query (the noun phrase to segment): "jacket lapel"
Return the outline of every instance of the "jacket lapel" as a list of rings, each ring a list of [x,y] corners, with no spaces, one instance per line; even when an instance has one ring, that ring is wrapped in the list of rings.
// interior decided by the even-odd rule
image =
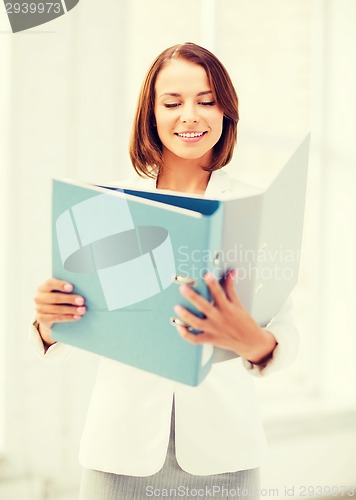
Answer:
[[[220,169],[212,172],[207,188],[205,192],[205,198],[214,198],[222,196],[220,195],[226,196],[232,194],[231,180],[228,174],[224,171]]]

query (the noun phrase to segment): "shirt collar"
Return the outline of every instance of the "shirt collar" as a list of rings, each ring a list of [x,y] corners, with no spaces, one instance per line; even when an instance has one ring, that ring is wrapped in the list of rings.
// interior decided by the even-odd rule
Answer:
[[[213,171],[210,177],[204,196],[207,198],[213,198],[220,197],[220,195],[227,196],[231,193],[231,180],[228,174],[224,170],[220,169],[219,170]]]
[[[224,197],[230,195],[232,191],[231,186],[231,180],[228,174],[224,170],[220,169],[212,172],[204,195],[205,198],[218,198],[222,195]],[[140,178],[137,184],[137,187],[150,191],[156,191],[156,179],[147,177],[145,178]]]

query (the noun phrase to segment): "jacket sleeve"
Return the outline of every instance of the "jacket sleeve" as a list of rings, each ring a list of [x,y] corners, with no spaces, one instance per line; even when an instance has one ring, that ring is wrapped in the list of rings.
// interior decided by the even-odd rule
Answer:
[[[55,362],[60,362],[66,360],[69,356],[72,351],[71,346],[64,344],[60,343],[56,343],[52,345],[46,350],[45,349],[42,338],[39,332],[38,327],[36,316],[34,316],[31,321],[29,331],[29,339],[30,343],[39,357],[43,359]]]
[[[278,343],[273,352],[271,357],[268,362],[260,365],[255,365],[249,361],[242,358],[243,366],[248,370],[251,375],[259,377],[266,376],[290,365],[294,360],[298,351],[299,337],[294,321],[293,314],[292,300],[289,296],[279,311],[271,320],[264,329],[269,332],[272,333]]]

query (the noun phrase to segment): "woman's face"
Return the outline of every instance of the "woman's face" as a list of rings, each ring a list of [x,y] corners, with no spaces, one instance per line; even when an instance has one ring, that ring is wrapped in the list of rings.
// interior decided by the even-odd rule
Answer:
[[[155,116],[158,134],[163,146],[163,159],[167,151],[178,157],[191,160],[201,158],[204,166],[209,166],[213,148],[221,137],[223,126],[223,113],[215,103],[204,67],[182,59],[177,59],[169,62],[158,74],[155,87]]]

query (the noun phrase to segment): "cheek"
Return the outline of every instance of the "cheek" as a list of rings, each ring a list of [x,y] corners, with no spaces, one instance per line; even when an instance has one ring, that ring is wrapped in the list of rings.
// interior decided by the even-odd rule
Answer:
[[[173,126],[173,122],[172,117],[166,114],[162,113],[162,114],[158,112],[155,116],[156,120],[157,129],[159,134],[161,133],[164,134],[170,132]]]
[[[217,135],[218,134],[220,136],[222,132],[223,128],[223,114],[219,112],[220,113],[218,113],[214,115],[216,116],[212,117],[212,121],[213,127]]]

